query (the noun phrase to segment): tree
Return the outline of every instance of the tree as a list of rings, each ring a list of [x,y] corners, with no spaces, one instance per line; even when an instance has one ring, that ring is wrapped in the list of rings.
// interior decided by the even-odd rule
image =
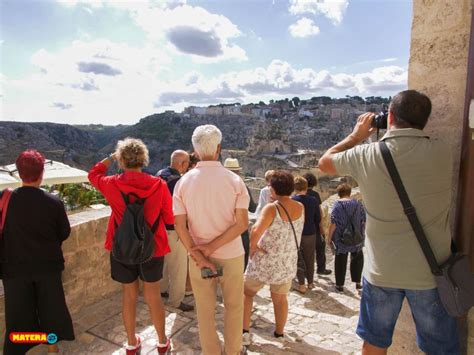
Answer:
[[[265,102],[261,101],[259,101],[259,105],[264,106],[266,105]]]
[[[301,100],[297,97],[293,97],[291,101],[292,101],[295,108],[298,107],[299,107],[300,103]]]

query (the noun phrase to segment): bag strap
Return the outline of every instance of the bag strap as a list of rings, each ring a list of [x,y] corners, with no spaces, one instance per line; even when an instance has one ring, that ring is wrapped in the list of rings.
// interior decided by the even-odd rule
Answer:
[[[298,245],[296,233],[294,226],[291,220],[291,218],[288,212],[284,206],[278,201],[275,202],[277,210],[278,210],[278,208],[277,206],[283,207],[282,208],[287,216],[290,224],[292,228],[295,241],[296,246],[299,253],[300,247],[299,245]]]
[[[434,275],[440,275],[442,272],[438,264],[424,232],[423,228],[417,216],[416,211],[410,200],[404,187],[403,183],[396,167],[392,156],[388,147],[384,141],[380,141],[379,145],[385,164],[390,175],[398,195],[403,207],[404,212],[408,219],[414,232],[431,270]]]
[[[153,234],[154,235],[158,227],[160,218],[161,216],[161,210],[160,212],[154,223],[151,228],[151,231]]]
[[[3,231],[4,226],[7,212],[11,195],[12,195],[12,190],[9,188],[5,188],[2,192],[0,199],[0,236]]]

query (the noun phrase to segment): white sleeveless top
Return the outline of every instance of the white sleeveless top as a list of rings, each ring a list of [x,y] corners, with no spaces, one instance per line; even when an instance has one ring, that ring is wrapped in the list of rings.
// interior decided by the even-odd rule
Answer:
[[[249,261],[245,274],[249,278],[268,284],[275,284],[277,285],[286,283],[290,281],[296,276],[297,270],[297,249],[293,232],[290,222],[282,220],[278,208],[276,214],[272,223],[262,236],[258,244],[260,248],[266,251],[266,253],[260,252],[256,252]],[[295,229],[298,245],[300,245],[302,232],[304,224],[304,210],[300,217],[292,222]]]

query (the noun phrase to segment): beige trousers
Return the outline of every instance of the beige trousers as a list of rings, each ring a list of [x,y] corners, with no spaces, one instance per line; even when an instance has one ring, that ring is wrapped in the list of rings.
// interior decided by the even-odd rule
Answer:
[[[243,279],[244,255],[230,259],[219,259],[211,258],[212,262],[223,267],[223,276],[218,278],[208,279],[201,278],[201,271],[192,259],[189,260],[189,269],[190,277],[196,303],[199,333],[202,351],[204,355],[221,355],[221,347],[216,330],[215,319],[217,282],[221,285],[224,303],[224,350],[226,355],[240,354],[242,346],[243,304]]]
[[[179,307],[185,295],[186,280],[187,272],[187,265],[188,261],[186,249],[180,240],[177,234],[174,230],[167,230],[168,236],[168,241],[171,251],[171,252],[165,255],[163,272],[163,276],[160,282],[160,288],[161,292],[168,292],[169,296],[167,304],[173,307]]]

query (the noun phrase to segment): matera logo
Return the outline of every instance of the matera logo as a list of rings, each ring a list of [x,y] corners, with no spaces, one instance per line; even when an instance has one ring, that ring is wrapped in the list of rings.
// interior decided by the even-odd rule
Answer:
[[[52,333],[46,334],[48,333],[36,332],[11,332],[9,336],[11,343],[42,343],[55,344],[58,339],[56,334]]]

